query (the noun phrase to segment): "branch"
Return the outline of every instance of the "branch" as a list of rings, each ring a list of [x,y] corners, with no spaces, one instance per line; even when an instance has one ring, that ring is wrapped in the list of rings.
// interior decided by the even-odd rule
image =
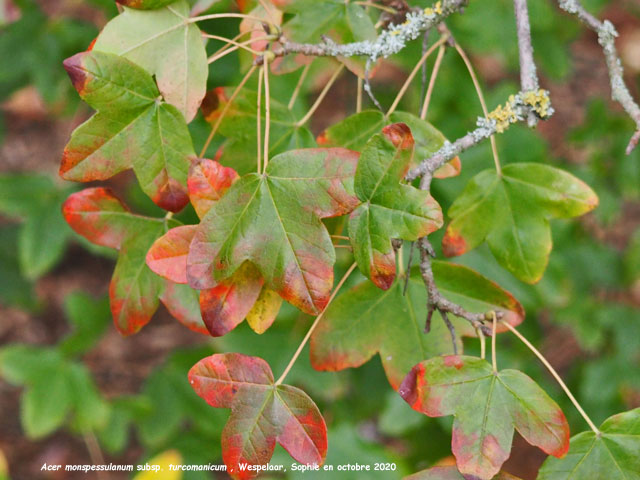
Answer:
[[[410,182],[419,177],[430,176],[439,168],[463,152],[487,139],[496,133],[502,133],[512,124],[524,120],[531,110],[539,119],[547,119],[555,112],[551,106],[548,91],[539,89],[534,91],[524,91],[510,97],[507,103],[503,106],[499,106],[485,117],[477,117],[477,128],[452,143],[446,141],[443,147],[419,165],[408,172],[404,179]]]
[[[468,4],[468,0],[443,0],[436,2],[433,8],[415,9],[406,15],[406,21],[400,25],[392,24],[374,40],[349,43],[345,44],[338,44],[325,36],[320,44],[309,44],[292,42],[283,37],[280,38],[280,45],[275,46],[272,51],[275,56],[282,56],[293,53],[300,53],[307,56],[350,57],[355,56],[367,56],[372,62],[380,58],[386,58],[401,51],[405,47],[407,42],[414,40],[427,30],[435,26],[452,14],[459,11]],[[263,56],[259,56],[253,61],[257,65],[261,65],[264,60]]]
[[[565,11],[577,17],[586,26],[597,33],[599,42],[603,49],[610,78],[612,91],[612,98],[620,104],[635,123],[637,130],[632,137],[625,152],[629,155],[640,141],[640,108],[631,95],[624,81],[624,71],[615,46],[615,38],[619,35],[612,23],[607,20],[601,21],[585,10],[578,0],[558,0],[559,7]]]
[[[520,73],[521,81],[521,91],[531,91],[538,90],[539,84],[536,67],[533,56],[533,51],[529,18],[527,0],[514,0],[514,6],[516,21],[519,52]],[[530,108],[527,118],[529,127],[536,127],[538,119],[534,111]]]
[[[427,329],[433,312],[437,310],[443,314],[443,318],[447,319],[446,313],[450,313],[456,316],[464,319],[471,323],[474,328],[479,329],[486,335],[491,335],[491,330],[482,323],[488,319],[484,313],[473,313],[469,312],[459,305],[450,301],[443,296],[436,285],[431,264],[431,259],[434,255],[433,248],[427,238],[423,237],[419,242],[419,247],[421,255],[420,271],[428,293],[428,309],[429,315],[427,325]],[[502,317],[502,312],[495,312],[499,319]],[[451,336],[455,335],[454,331]]]

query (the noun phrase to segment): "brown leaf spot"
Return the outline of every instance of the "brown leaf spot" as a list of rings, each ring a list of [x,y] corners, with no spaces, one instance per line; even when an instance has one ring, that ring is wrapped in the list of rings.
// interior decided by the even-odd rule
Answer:
[[[443,254],[448,257],[458,256],[464,254],[467,249],[466,241],[462,236],[455,232],[450,228],[448,228],[442,241]]]

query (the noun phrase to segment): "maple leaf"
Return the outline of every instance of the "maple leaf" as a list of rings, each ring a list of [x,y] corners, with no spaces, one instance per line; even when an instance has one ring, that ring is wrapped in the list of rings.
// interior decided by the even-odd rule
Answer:
[[[347,214],[358,204],[352,193],[353,176],[358,156],[356,152],[338,149],[311,149],[292,151],[274,157],[269,163],[265,174],[250,173],[234,183],[220,200],[215,202],[200,224],[191,244],[187,262],[189,285],[200,290],[215,287],[218,282],[229,277],[247,260],[255,265],[264,279],[266,286],[275,291],[284,299],[308,314],[316,314],[327,305],[333,283],[333,268],[335,253],[330,237],[320,219]]]
[[[451,220],[442,243],[445,255],[450,256],[462,255],[486,240],[493,254],[500,264],[522,281],[534,283],[540,280],[546,268],[552,247],[549,218],[570,218],[589,212],[597,206],[598,198],[591,188],[571,174],[550,166],[536,163],[519,163],[504,166],[500,175],[492,170],[483,171],[472,179],[463,192],[455,201],[448,212]]]
[[[431,331],[424,334],[427,294],[419,272],[415,271],[410,277],[406,293],[404,289],[405,278],[401,275],[390,289],[383,291],[368,281],[362,282],[339,296],[327,309],[322,320],[311,337],[310,352],[312,366],[317,370],[337,371],[362,365],[378,352],[390,384],[396,390],[414,365],[428,358],[453,351],[450,334],[438,312],[434,314]],[[516,325],[520,323],[524,316],[523,308],[516,299],[497,285],[466,267],[434,261],[432,266],[436,282],[442,294],[449,298],[449,292],[464,291],[454,299],[472,312],[501,311],[509,323]],[[468,335],[475,335],[475,330],[464,321],[452,317],[458,333]],[[462,342],[457,338],[458,349],[462,350]]]
[[[394,238],[414,241],[438,229],[442,224],[442,213],[439,206],[428,192],[419,190],[411,186],[399,184],[403,179],[412,160],[414,151],[414,140],[407,125],[400,123],[384,127],[381,134],[377,134],[370,139],[362,152],[355,175],[354,184],[355,193],[362,203],[352,213],[349,220],[349,234],[355,258],[360,270],[380,288],[387,289],[392,285],[396,274],[395,254],[391,241]]]
[[[152,243],[165,232],[165,220],[136,215],[130,212],[124,205],[108,188],[89,188],[73,194],[63,204],[63,214],[72,229],[93,243],[119,250],[119,255],[109,289],[111,310],[116,328],[124,335],[134,334],[149,322],[161,300],[176,318],[191,329],[202,333],[206,332],[198,311],[194,311],[193,306],[196,293],[191,289],[173,285],[152,272],[145,263],[147,252]],[[175,220],[169,220],[168,225],[179,225]]]
[[[216,337],[225,335],[246,318],[254,331],[264,333],[273,322],[280,308],[281,301],[275,292],[263,286],[264,282],[259,272],[251,263],[245,262],[232,276],[219,282],[214,287],[201,291],[199,299],[199,308],[204,322],[210,334]],[[190,244],[197,230],[197,225],[187,225],[173,228],[156,240],[147,253],[146,262],[150,269],[160,276],[178,284],[187,284],[187,259]],[[209,159],[202,159],[193,164],[190,170],[188,183],[191,200],[200,217],[204,217],[214,203],[220,199],[228,189],[239,177],[234,170]]]
[[[222,432],[222,456],[228,472],[235,478],[243,479],[257,476],[256,471],[241,469],[241,465],[266,465],[272,457],[276,442],[283,446],[296,461],[303,464],[323,464],[327,450],[327,437],[326,424],[315,403],[300,389],[287,385],[276,385],[269,365],[262,359],[235,353],[212,355],[198,362],[189,372],[189,380],[194,390],[210,405],[216,408],[231,408],[231,415]]]
[[[490,364],[483,359],[465,356],[447,356],[433,358],[416,365],[404,380],[398,392],[412,408],[431,417],[454,415],[452,450],[457,462],[458,470],[467,478],[489,480],[495,476],[509,456],[515,428],[525,440],[551,455],[563,458],[569,447],[569,428],[562,410],[531,378],[516,370],[505,370],[495,373]]]
[[[597,435],[591,431],[581,433],[573,437],[570,442],[569,452],[566,457],[559,459],[549,457],[542,466],[536,480],[574,480],[592,478],[614,480],[638,480],[640,476],[640,416],[640,407],[633,410],[615,415],[605,420],[599,429],[601,433]]]
[[[181,210],[188,202],[186,179],[191,160],[195,156],[187,126],[179,112],[172,106],[160,100],[160,94],[151,76],[140,67],[125,59],[109,53],[93,52],[83,52],[65,60],[64,66],[81,97],[99,112],[74,131],[64,151],[59,173],[64,179],[84,182],[107,179],[128,168],[133,168],[143,190],[162,208],[175,212]]]
[[[397,111],[388,116],[378,110],[365,110],[348,117],[330,127],[317,138],[318,144],[325,147],[338,146],[358,151],[362,151],[370,137],[378,132],[386,125],[393,123],[405,123],[411,130],[415,143],[414,161],[412,161],[411,168],[415,167],[421,161],[428,158],[442,147],[448,139],[430,123],[410,113]],[[441,179],[458,175],[461,170],[461,162],[458,156],[441,167],[434,173],[434,177]]]
[[[188,122],[194,118],[205,94],[208,71],[207,55],[201,32],[195,23],[188,21],[190,6],[186,0],[175,1],[163,8],[156,8],[167,1],[162,0],[142,0],[156,10],[148,11],[126,9],[106,25],[93,45],[93,50],[111,53],[127,58],[144,69],[156,78],[160,92],[166,101],[177,108]],[[141,5],[141,0],[130,0]]]

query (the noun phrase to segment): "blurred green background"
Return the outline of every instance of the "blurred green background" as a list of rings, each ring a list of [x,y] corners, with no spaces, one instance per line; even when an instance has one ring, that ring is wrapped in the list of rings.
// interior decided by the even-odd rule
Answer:
[[[236,351],[266,358],[276,372],[284,367],[309,326],[309,318],[287,306],[272,329],[258,337],[243,325],[222,339],[209,340],[180,326],[164,310],[137,336],[122,339],[113,329],[106,294],[115,259],[112,252],[91,246],[71,231],[59,212],[65,197],[82,186],[61,181],[57,175],[60,155],[71,131],[92,113],[76,96],[61,65],[63,59],[87,48],[102,26],[118,12],[113,0],[0,0],[0,401],[0,479],[75,478],[40,472],[41,463],[142,463],[165,450],[178,450],[184,463],[220,463],[220,434],[228,412],[209,408],[189,387],[185,373],[197,361],[213,352]],[[526,306],[527,318],[521,329],[555,365],[596,423],[617,412],[640,406],[640,148],[628,157],[623,154],[634,125],[610,99],[609,83],[598,41],[547,0],[530,2],[533,39],[543,87],[550,90],[557,115],[534,131],[518,124],[497,139],[502,162],[545,162],[564,168],[587,182],[600,195],[600,208],[578,221],[552,221],[554,248],[545,278],[535,286],[524,285],[498,266],[485,246],[454,260],[478,270],[512,292]],[[383,473],[379,478],[395,478],[428,467],[450,455],[450,418],[428,419],[412,411],[389,387],[377,357],[361,368],[337,373],[314,372],[304,354],[289,377],[315,399],[329,424],[329,463],[397,462],[397,473]],[[516,30],[510,0],[476,1],[448,23],[459,43],[468,52],[480,76],[490,110],[518,89]],[[481,109],[466,69],[453,50],[446,52],[428,118],[452,140],[473,128]],[[631,88],[637,99],[640,88],[640,7],[635,0],[588,0],[585,7],[612,20],[620,32],[618,44]],[[500,365],[521,369],[538,381],[565,410],[574,434],[587,428],[557,386],[531,354],[511,337],[501,336],[498,351]],[[420,55],[421,41],[417,41],[399,55],[383,63],[372,83],[378,99],[387,107]],[[445,211],[472,176],[493,164],[487,143],[462,155],[463,173],[457,178],[433,182],[433,193]],[[311,128],[316,134],[355,110],[355,76],[344,73],[316,115]],[[107,182],[139,213],[161,215],[127,172]],[[518,440],[505,470],[533,480],[544,454]],[[250,59],[233,53],[215,64],[210,73],[209,87],[237,84]],[[315,61],[297,109],[303,114],[333,67],[329,60]],[[300,71],[272,78],[273,97],[287,103]],[[238,21],[203,23],[202,30],[228,37],[236,36]],[[200,115],[190,126],[197,151],[203,145],[210,129]],[[421,87],[418,78],[400,108],[418,112]],[[235,8],[232,1],[222,0],[208,8],[212,12]],[[279,446],[272,462],[290,464],[287,454]],[[344,473],[340,478],[374,478],[373,474]],[[184,478],[213,478],[211,474],[187,473]],[[347,268],[347,254],[337,262],[339,270]],[[216,51],[222,44],[210,41],[208,51]],[[477,352],[476,342],[469,341],[467,351]],[[437,232],[432,243],[438,245],[443,232]],[[212,158],[218,146],[214,143],[207,154]],[[428,6],[424,0],[409,3]]]

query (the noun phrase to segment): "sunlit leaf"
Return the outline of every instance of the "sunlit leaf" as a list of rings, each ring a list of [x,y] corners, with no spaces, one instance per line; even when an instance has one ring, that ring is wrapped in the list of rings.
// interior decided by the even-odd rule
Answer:
[[[607,419],[599,428],[601,435],[597,435],[591,431],[581,433],[571,438],[569,451],[565,458],[559,459],[549,457],[542,466],[537,477],[538,480],[576,480],[585,478],[605,478],[609,480],[636,480],[640,478],[640,416],[640,409],[636,409],[615,415]]]
[[[464,475],[482,480],[489,480],[499,473],[502,464],[509,458],[515,428],[525,440],[551,455],[563,458],[569,447],[569,428],[562,410],[531,378],[516,370],[493,371],[491,364],[479,358],[460,356],[435,357],[415,366],[403,382],[399,390],[400,395],[415,409],[431,417],[454,415],[452,450],[456,458],[458,470]]]
[[[180,114],[174,107],[159,100],[159,94],[151,76],[141,68],[127,60],[112,54],[97,52],[84,52],[67,59],[64,64],[80,96],[99,112],[76,129],[64,151],[60,171],[61,176],[65,179],[84,182],[107,179],[128,168],[133,168],[143,190],[161,207],[174,212],[182,209],[189,201],[187,194],[187,176],[191,160],[195,156],[187,126]]]
[[[566,172],[547,165],[530,163],[509,164],[502,169],[502,175],[497,175],[494,170],[487,170],[474,177],[454,203],[448,213],[452,220],[447,229],[443,242],[444,253],[448,256],[460,255],[476,247],[486,240],[498,262],[521,280],[530,283],[539,281],[546,268],[552,245],[549,218],[567,218],[583,215],[596,207],[598,203],[597,195],[583,182]]]
[[[216,408],[231,408],[231,414],[222,434],[223,459],[232,477],[242,479],[256,477],[257,471],[242,470],[242,465],[266,465],[272,457],[276,442],[283,446],[296,461],[303,464],[322,464],[327,454],[327,442],[326,425],[316,405],[303,391],[288,385],[276,385],[269,365],[260,358],[231,353],[213,355],[198,362],[189,372],[189,381],[196,392],[210,405]]]
[[[333,268],[335,253],[329,234],[320,219],[349,213],[358,202],[351,192],[357,154],[344,149],[309,149],[287,152],[271,159],[265,174],[248,174],[235,183],[219,201],[214,204],[202,221],[191,244],[187,268],[189,282],[192,287],[203,290],[214,287],[220,280],[230,277],[247,259],[258,268],[268,287],[279,293],[281,297],[307,313],[316,314],[327,304],[333,283]]]
[[[414,153],[414,141],[410,130],[406,124],[393,124],[383,128],[382,134],[377,134],[370,139],[362,152],[355,175],[354,184],[355,193],[362,203],[351,215],[349,221],[349,235],[356,260],[361,271],[380,288],[387,289],[392,285],[396,274],[395,252],[391,240],[397,238],[412,241],[425,236],[442,226],[442,213],[439,206],[429,193],[401,183],[411,163]]]
[[[190,168],[187,182],[190,200],[200,218],[203,218],[214,202],[220,199],[232,184],[238,180],[239,176],[235,170],[228,167],[224,167],[216,161],[207,159],[200,159],[196,162],[194,162]]]
[[[205,94],[208,71],[207,55],[201,33],[195,23],[188,22],[190,8],[187,0],[178,0],[163,8],[150,11],[126,10],[106,25],[93,46],[93,50],[113,53],[124,57],[139,65],[156,78],[160,92],[166,101],[177,108],[188,122],[194,118]],[[167,1],[157,0],[149,3],[159,6],[161,2],[167,5]]]
[[[147,10],[160,8],[176,2],[176,0],[115,0],[120,4],[124,6],[136,9]]]

